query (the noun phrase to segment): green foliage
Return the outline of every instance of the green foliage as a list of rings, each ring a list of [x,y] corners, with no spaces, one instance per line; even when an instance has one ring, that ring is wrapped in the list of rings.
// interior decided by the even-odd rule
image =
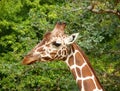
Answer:
[[[41,40],[44,33],[48,31],[53,29],[54,26],[57,21],[65,21],[67,24],[66,33],[70,34],[74,32],[79,32],[79,37],[77,42],[85,51],[88,55],[91,63],[96,71],[97,75],[99,78],[106,91],[120,91],[120,66],[119,68],[120,62],[120,30],[119,32],[120,26],[120,21],[118,17],[114,14],[105,13],[103,14],[96,14],[91,12],[86,8],[90,5],[90,1],[84,0],[86,1],[76,0],[75,1],[69,0],[70,1],[62,0],[1,0],[0,3],[0,90],[3,91],[8,90],[12,91],[16,90],[21,91],[34,91],[38,90],[45,91],[78,91],[78,88],[67,66],[63,62],[57,61],[59,62],[37,63],[30,66],[25,66],[20,63],[24,55],[29,51]],[[107,9],[120,10],[120,4],[116,4],[117,0],[110,0],[112,1],[106,0],[98,0],[97,3],[99,3],[96,9]]]

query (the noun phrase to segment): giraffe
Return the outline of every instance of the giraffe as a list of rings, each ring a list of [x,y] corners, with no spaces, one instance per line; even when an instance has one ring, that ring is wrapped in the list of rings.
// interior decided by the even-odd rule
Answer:
[[[104,91],[104,90],[99,81],[93,69],[90,64],[88,59],[85,54],[81,49],[75,42],[79,34],[78,33],[74,33],[69,36],[66,34],[64,32],[66,24],[61,22],[58,22],[55,26],[55,27],[52,32],[47,32],[44,36],[42,41],[35,46],[24,58],[22,61],[22,63],[28,65],[26,64],[31,64],[37,61],[44,61],[44,62],[48,61],[59,60],[63,60],[68,66],[75,79],[77,84],[80,91]]]

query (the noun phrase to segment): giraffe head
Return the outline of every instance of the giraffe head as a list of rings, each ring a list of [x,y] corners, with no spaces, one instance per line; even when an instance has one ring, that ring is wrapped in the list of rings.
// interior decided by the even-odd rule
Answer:
[[[64,23],[57,23],[55,26],[55,27],[52,32],[49,32],[44,35],[43,40],[34,47],[24,58],[22,62],[24,64],[29,64],[33,63],[37,61],[45,61],[60,60],[65,60],[70,53],[70,45],[77,39],[78,33],[75,33],[69,36],[65,34],[64,35],[64,31],[66,24]]]

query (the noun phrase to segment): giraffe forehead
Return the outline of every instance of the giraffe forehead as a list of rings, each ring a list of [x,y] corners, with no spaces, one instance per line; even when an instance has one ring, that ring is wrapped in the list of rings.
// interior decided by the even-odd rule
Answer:
[[[57,41],[55,42],[60,43],[64,42],[65,38],[66,40],[67,35],[59,35],[57,36],[53,36],[51,40],[52,41]]]
[[[60,34],[56,36],[52,36],[51,38],[51,34],[48,32],[43,39],[34,49],[35,50],[38,52],[43,51],[45,51],[45,49],[51,49],[49,48],[56,49],[52,46],[53,42],[59,43],[63,45],[65,44],[65,40],[67,36],[68,35],[63,34],[65,35]]]

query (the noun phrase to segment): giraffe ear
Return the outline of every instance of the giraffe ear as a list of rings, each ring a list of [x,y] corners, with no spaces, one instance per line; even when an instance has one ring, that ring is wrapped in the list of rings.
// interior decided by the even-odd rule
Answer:
[[[77,38],[79,34],[80,33],[75,33],[69,36],[65,39],[66,44],[68,44],[68,45],[73,43],[73,41],[74,43]]]

